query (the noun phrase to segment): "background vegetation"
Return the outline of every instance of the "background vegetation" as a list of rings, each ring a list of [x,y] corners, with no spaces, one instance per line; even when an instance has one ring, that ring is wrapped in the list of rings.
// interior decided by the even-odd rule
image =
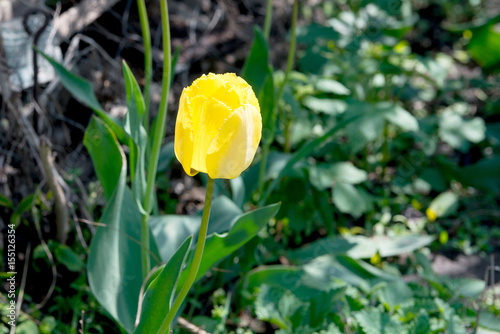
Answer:
[[[203,276],[190,292],[175,333],[190,333],[198,327],[210,333],[366,333],[500,333],[500,315],[495,258],[499,251],[500,133],[500,6],[497,2],[439,0],[405,1],[304,1],[299,4],[297,29],[292,28],[292,2],[276,1],[270,33],[264,32],[265,1],[200,1],[192,5],[169,0],[173,49],[177,48],[165,141],[161,150],[156,181],[156,204],[149,224],[155,244],[152,265],[166,262],[189,234],[197,232],[203,200],[204,175],[188,178],[173,154],[173,130],[180,91],[202,73],[231,71],[240,74],[253,86],[263,110],[264,126],[262,146],[252,166],[236,180],[218,180],[209,231],[212,243]],[[100,164],[104,156],[122,162],[121,151],[130,159],[131,145],[120,140],[120,130],[101,120],[109,114],[122,118],[127,105],[125,90],[135,89],[131,77],[144,78],[140,27],[135,2],[121,2],[73,38],[60,43],[65,57],[46,65],[55,69],[59,83],[44,83],[39,94],[29,89],[6,96],[2,87],[0,171],[0,221],[5,232],[8,224],[16,224],[18,287],[21,303],[17,333],[125,333],[135,319],[110,312],[105,292],[114,281],[95,268],[126,256],[129,269],[140,260],[139,228],[133,212],[116,227],[128,237],[125,247],[93,255],[89,246],[113,192],[112,178],[117,178],[121,167]],[[146,1],[153,34],[154,67],[151,100],[152,117],[159,102],[161,63],[158,3]],[[46,137],[56,155],[50,168],[63,186],[54,187],[42,168],[44,156],[32,151],[31,140]],[[56,234],[58,188],[65,194],[69,229],[64,241]],[[8,333],[7,300],[3,295],[1,332]],[[73,4],[64,1],[47,3],[51,10],[68,10]],[[124,291],[142,287],[126,274]],[[102,281],[101,290],[92,291],[88,280]],[[27,134],[23,119],[31,123],[36,134]],[[125,59],[132,69],[123,71],[118,59]],[[237,238],[238,227],[246,232],[245,243]],[[33,99],[38,100],[43,112],[33,110]],[[286,63],[296,38],[296,54]],[[134,206],[130,195],[122,206]],[[6,273],[6,253],[1,268]],[[102,118],[91,118],[92,110]],[[125,88],[123,76],[130,78]]]

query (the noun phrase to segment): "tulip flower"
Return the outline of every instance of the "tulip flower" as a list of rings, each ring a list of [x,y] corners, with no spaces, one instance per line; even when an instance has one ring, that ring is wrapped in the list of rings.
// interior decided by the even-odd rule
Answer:
[[[204,206],[198,239],[190,268],[187,277],[162,324],[158,333],[170,333],[170,325],[196,279],[197,274],[202,260],[211,208],[211,204],[215,178],[221,178],[232,179],[238,177],[252,162],[261,138],[262,128],[262,121],[258,101],[251,87],[246,81],[232,73],[220,75],[210,73],[194,81],[192,85],[184,89],[181,95],[176,123],[174,145],[176,156],[189,176],[194,176],[200,171],[208,174]]]
[[[251,87],[246,81],[232,73],[218,75],[211,73],[195,80],[192,85],[183,90],[180,100],[175,130],[175,154],[188,175],[193,176],[199,172],[207,173],[211,179],[219,178],[232,179],[237,177],[249,166],[253,159],[260,141],[262,132],[262,120],[258,101]]]

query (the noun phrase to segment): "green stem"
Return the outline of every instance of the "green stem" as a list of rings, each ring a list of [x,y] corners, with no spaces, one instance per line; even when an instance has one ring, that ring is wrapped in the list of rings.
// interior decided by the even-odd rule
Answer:
[[[141,218],[141,248],[142,270],[144,279],[150,270],[149,245],[150,247],[148,221],[153,205],[154,196],[153,195],[160,150],[164,135],[167,115],[167,109],[168,95],[170,87],[170,63],[171,59],[170,46],[170,33],[167,0],[160,0],[162,26],[164,59],[163,64],[162,91],[161,99],[158,114],[158,118],[154,132],[153,145],[147,171],[147,182],[146,189],[143,201],[143,208],[145,211]]]
[[[269,145],[265,142],[264,141],[262,148],[261,159],[260,164],[259,175],[258,186],[258,190],[259,198],[261,198],[263,193],[264,187],[264,180],[266,171],[267,163],[267,158],[269,151],[270,145]]]
[[[163,51],[164,55],[163,66],[162,89],[161,98],[155,130],[155,136],[153,139],[153,144],[148,166],[146,192],[143,205],[144,209],[148,214],[151,212],[153,205],[153,194],[160,150],[164,135],[167,116],[167,111],[168,95],[170,87],[170,69],[171,54],[169,20],[167,2],[167,0],[160,0],[163,41]]]
[[[141,218],[141,255],[142,271],[142,275],[143,279],[147,277],[151,267],[150,263],[149,248],[149,234],[148,221],[149,215],[144,213]]]
[[[286,153],[290,153],[291,149],[291,127],[292,119],[289,117],[287,117],[284,129],[284,138],[285,136],[284,151]]]
[[[295,0],[294,3],[292,13],[291,36],[290,46],[289,51],[287,62],[287,68],[286,66],[285,76],[279,90],[276,100],[278,104],[282,97],[286,83],[288,79],[289,74],[293,67],[295,57],[296,45],[296,28],[298,13],[298,0]]]
[[[170,325],[173,319],[177,313],[184,300],[196,279],[200,265],[204,249],[208,226],[209,219],[211,208],[212,197],[214,185],[214,180],[208,177],[206,194],[202,218],[200,230],[196,247],[189,273],[186,280],[161,326],[158,333],[169,333]]]
[[[276,113],[276,106],[279,102],[284,92],[284,88],[286,84],[289,74],[293,67],[295,57],[296,43],[296,28],[298,13],[298,0],[295,0],[294,3],[292,13],[291,38],[289,52],[287,61],[287,65],[284,78],[276,98],[273,113]],[[267,158],[271,145],[273,141],[276,116],[270,125],[270,132],[271,136],[263,142],[262,149],[260,170],[259,172],[258,189],[259,195],[262,199],[262,196],[264,187],[265,169],[266,171]],[[266,22],[267,18],[268,13],[266,13]],[[268,1],[268,5],[272,1]]]
[[[272,16],[273,7],[272,6],[272,0],[267,0],[266,11],[264,27],[264,37],[266,41],[269,41],[270,31],[271,30]]]
[[[151,39],[150,30],[146,7],[144,0],[137,0],[137,3],[142,33],[144,49],[144,57],[145,67],[144,69],[145,73],[144,77],[145,81],[144,86],[144,95],[145,109],[143,117],[143,124],[147,133],[149,130],[149,120],[150,98],[150,88],[152,80],[153,62],[152,54],[151,49]]]

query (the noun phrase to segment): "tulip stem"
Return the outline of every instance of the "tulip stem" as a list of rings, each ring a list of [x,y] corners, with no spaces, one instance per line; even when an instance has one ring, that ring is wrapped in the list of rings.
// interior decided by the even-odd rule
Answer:
[[[143,279],[147,277],[151,267],[150,263],[149,248],[150,243],[149,240],[149,233],[148,222],[149,214],[143,214],[141,218],[141,255],[142,271],[142,275]]]
[[[154,198],[153,194],[161,145],[163,141],[167,116],[167,111],[168,95],[170,87],[171,54],[170,35],[169,21],[167,0],[161,0],[160,3],[162,27],[163,45],[163,51],[164,55],[163,64],[162,89],[161,99],[154,134],[152,150],[147,170],[147,180],[146,189],[143,200],[143,208],[145,212],[141,218],[141,253],[143,276],[144,278],[150,270],[149,248],[150,248],[148,223],[149,215],[152,211]]]
[[[289,74],[293,67],[295,57],[296,45],[296,26],[298,14],[298,0],[295,0],[292,11],[292,21],[290,31],[291,29],[291,35],[289,51],[287,61],[287,65],[284,78],[277,96],[276,102],[279,103],[283,95],[285,86],[287,82]]]
[[[149,130],[149,120],[150,98],[150,89],[152,78],[153,60],[151,50],[151,39],[150,30],[147,12],[145,2],[145,0],[137,0],[137,3],[142,34],[143,39],[144,51],[144,63],[145,61],[144,70],[144,95],[145,109],[143,117],[143,124],[147,133]]]
[[[277,113],[277,107],[283,95],[285,86],[289,75],[293,67],[296,47],[296,28],[298,13],[298,0],[295,0],[292,11],[291,38],[286,70],[284,78],[282,82],[275,100],[275,104],[272,112]],[[274,134],[276,117],[274,116],[270,126],[270,132],[271,136],[263,141],[259,174],[258,187],[259,201],[263,201],[264,183],[267,161],[267,157],[274,138]],[[267,13],[266,14],[266,21],[267,19]]]
[[[270,32],[271,28],[272,18],[272,13],[273,9],[272,4],[273,1],[271,0],[267,0],[266,10],[264,28],[264,37],[267,42],[269,41]]]
[[[146,191],[143,205],[144,209],[148,214],[151,212],[153,205],[153,194],[159,156],[161,145],[163,141],[167,116],[167,109],[168,95],[170,87],[170,63],[171,59],[169,22],[167,0],[160,1],[161,9],[162,30],[163,38],[163,51],[164,55],[161,99],[154,133],[153,144],[148,166]]]
[[[161,326],[158,333],[169,333],[170,325],[173,319],[177,313],[184,300],[196,279],[202,258],[207,232],[211,206],[214,184],[214,180],[208,176],[206,194],[202,218],[198,239],[194,255],[188,275],[180,291]]]

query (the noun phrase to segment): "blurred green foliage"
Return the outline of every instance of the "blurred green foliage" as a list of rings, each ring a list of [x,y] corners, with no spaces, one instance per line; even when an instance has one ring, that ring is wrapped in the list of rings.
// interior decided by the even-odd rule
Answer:
[[[488,283],[479,279],[438,277],[433,271],[429,257],[430,252],[488,254],[498,250],[500,174],[500,78],[497,73],[500,63],[500,16],[488,18],[488,9],[479,1],[362,1],[321,2],[301,8],[302,24],[297,30],[297,66],[286,77],[283,64],[269,64],[273,51],[258,28],[242,74],[253,86],[261,105],[264,123],[263,142],[271,147],[264,168],[262,193],[259,189],[260,157],[246,173],[231,182],[218,182],[202,269],[181,315],[211,333],[312,333],[321,334],[348,333],[471,333],[477,329],[499,334],[500,308]],[[33,307],[19,318],[19,333],[78,333],[80,317],[87,333],[134,332],[141,291],[146,293],[142,307],[155,319],[148,323],[143,319],[136,332],[154,331],[168,310],[167,297],[176,293],[171,280],[183,279],[182,269],[190,255],[190,236],[199,229],[200,216],[173,215],[175,204],[170,203],[150,218],[152,264],[156,266],[145,284],[141,278],[139,234],[141,179],[141,148],[146,144],[140,120],[142,102],[137,82],[126,66],[128,113],[124,123],[105,114],[88,83],[53,62],[64,86],[97,113],[87,128],[84,143],[91,157],[107,203],[101,219],[111,228],[98,229],[90,250],[50,242],[33,250],[34,271],[46,273],[50,266],[73,273],[75,278],[64,293],[58,285],[55,296],[43,310]],[[167,143],[160,152],[157,199],[171,202],[170,181],[161,173],[176,168],[172,143]],[[45,204],[35,194],[16,204],[0,195],[0,205],[13,210],[11,223],[27,225],[25,213]],[[2,319],[5,323],[6,308],[2,306]],[[187,333],[185,329],[176,328],[175,333]],[[128,161],[122,145],[128,146]],[[28,295],[25,302],[34,306]]]

